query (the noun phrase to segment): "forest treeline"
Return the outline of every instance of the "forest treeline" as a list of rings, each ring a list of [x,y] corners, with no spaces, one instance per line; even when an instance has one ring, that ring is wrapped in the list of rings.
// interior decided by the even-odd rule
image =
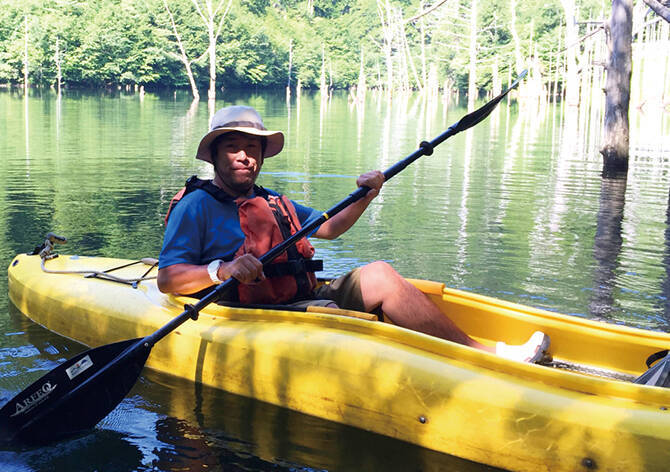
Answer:
[[[190,88],[187,63],[198,88],[207,89],[212,73],[208,48],[215,43],[214,77],[217,89],[231,87],[285,87],[288,82],[308,87],[348,88],[359,83],[362,71],[368,87],[381,87],[388,81],[404,84],[404,88],[421,89],[429,81],[467,91],[471,58],[476,57],[476,86],[482,90],[490,87],[498,72],[502,78],[534,55],[548,75],[564,42],[565,11],[559,0],[431,0],[51,0],[3,0],[0,15],[0,84],[23,84],[27,72],[30,85],[53,86],[60,78],[65,87],[101,87],[138,84],[148,88]],[[601,1],[577,0],[578,14],[581,18],[603,17]],[[212,42],[211,25],[218,34]]]

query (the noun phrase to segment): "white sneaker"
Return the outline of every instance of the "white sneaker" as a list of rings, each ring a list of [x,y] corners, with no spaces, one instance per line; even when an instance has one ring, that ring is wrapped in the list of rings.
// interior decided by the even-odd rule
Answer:
[[[541,360],[549,348],[550,342],[550,337],[540,331],[536,331],[525,344],[519,345],[508,345],[503,342],[496,343],[496,354],[506,359],[530,363],[535,363]]]

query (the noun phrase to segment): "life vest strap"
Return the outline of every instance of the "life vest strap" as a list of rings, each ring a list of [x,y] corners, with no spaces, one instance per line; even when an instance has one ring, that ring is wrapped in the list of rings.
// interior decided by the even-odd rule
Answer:
[[[186,195],[197,189],[200,189],[205,191],[218,201],[224,204],[235,201],[235,198],[228,194],[222,189],[213,184],[211,180],[206,180],[198,178],[197,175],[193,175],[186,180],[185,186],[180,189],[172,198],[168,207],[164,220],[164,224],[166,225],[170,215],[174,208],[183,198]],[[267,199],[269,194],[264,188],[256,185],[254,185],[254,191],[256,195]]]
[[[297,260],[290,260],[285,262],[273,263],[266,266],[263,270],[266,277],[270,278],[289,275],[296,275],[311,272],[323,271],[323,260],[299,259]]]

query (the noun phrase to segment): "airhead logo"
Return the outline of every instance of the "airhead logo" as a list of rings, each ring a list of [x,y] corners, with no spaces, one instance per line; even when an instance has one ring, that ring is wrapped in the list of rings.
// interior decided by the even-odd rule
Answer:
[[[40,388],[22,401],[16,403],[16,412],[10,416],[13,417],[28,412],[47,399],[50,394],[56,389],[57,385],[52,386],[50,382],[45,382]]]
[[[93,365],[92,361],[89,355],[87,355],[81,359],[66,370],[68,377],[72,380],[77,376],[89,368]]]

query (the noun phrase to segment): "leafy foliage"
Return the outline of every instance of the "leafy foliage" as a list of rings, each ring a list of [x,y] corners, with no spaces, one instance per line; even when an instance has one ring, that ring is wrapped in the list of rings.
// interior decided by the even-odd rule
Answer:
[[[187,87],[188,83],[168,14],[162,0],[5,0],[0,11],[0,83],[22,83],[26,38],[25,23],[27,17],[28,71],[30,84],[48,86],[56,81],[57,62],[61,66],[63,82],[66,86],[110,86],[139,84],[149,87]],[[338,89],[356,85],[362,59],[369,85],[377,86],[387,64],[382,50],[383,33],[376,0],[234,0],[216,46],[217,87],[282,87],[288,82],[289,48],[292,54],[291,84],[300,81],[304,87],[318,87],[324,62],[329,82]],[[407,46],[394,45],[393,54],[398,60],[393,67],[406,67],[412,85],[424,79],[429,64],[437,64],[438,82],[450,79],[461,89],[467,88],[469,18],[471,13],[471,0],[450,0],[418,20],[403,24]],[[492,65],[497,58],[502,74],[514,61],[514,45],[510,27],[512,15],[509,0],[478,1],[477,63],[479,88],[490,86]],[[559,1],[517,0],[515,19],[523,56],[538,55],[545,65],[549,62],[551,53],[557,50],[564,17]],[[206,28],[190,0],[167,0],[199,87],[206,88],[209,78],[207,51],[209,42]],[[391,0],[390,4],[405,20],[436,4],[439,0]],[[582,0],[582,10],[597,16],[594,0]]]

